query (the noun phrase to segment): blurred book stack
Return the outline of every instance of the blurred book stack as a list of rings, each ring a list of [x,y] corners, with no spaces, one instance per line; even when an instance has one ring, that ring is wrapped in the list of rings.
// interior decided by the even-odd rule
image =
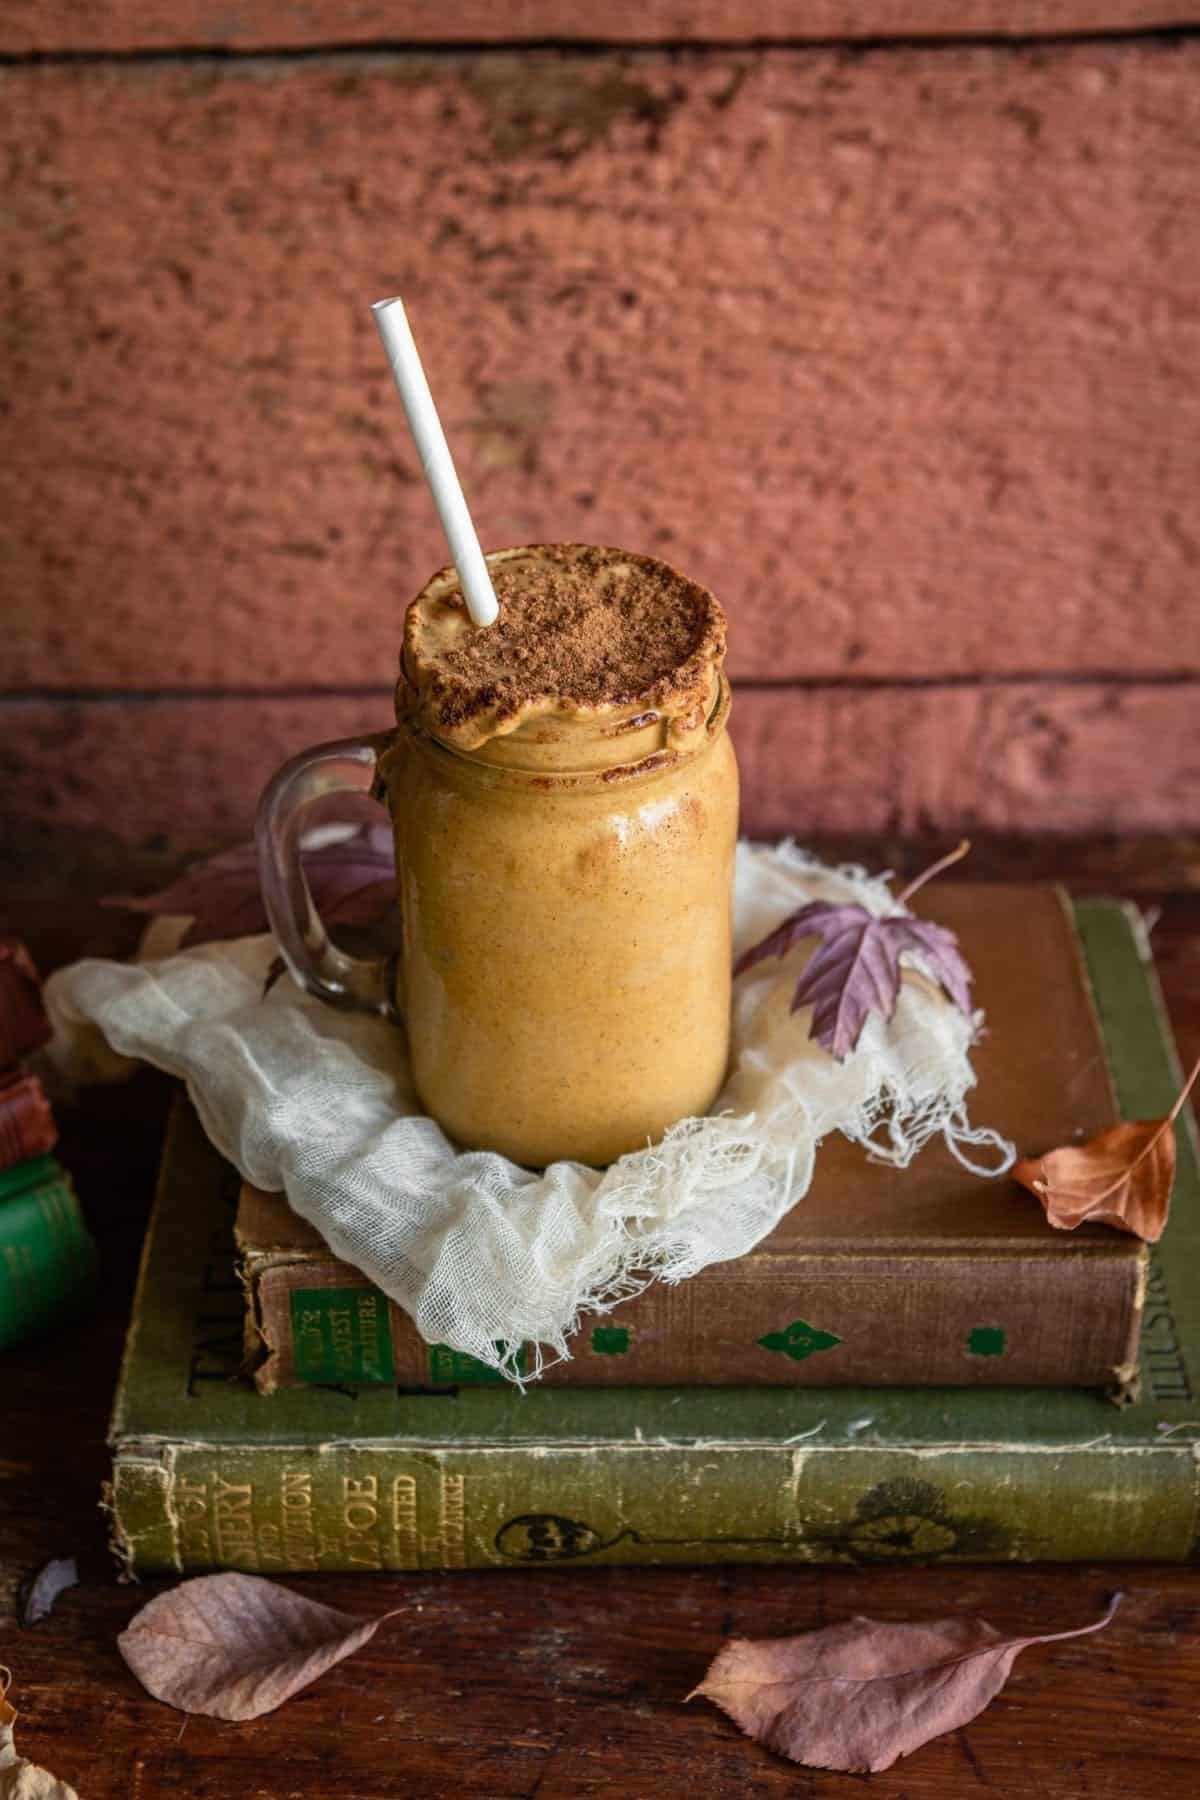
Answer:
[[[48,1042],[50,1031],[36,970],[25,948],[16,939],[0,940],[0,1349],[40,1333],[72,1317],[93,1290],[96,1266],[95,1249],[68,1174],[52,1153],[58,1138],[51,1105],[37,1076],[24,1070],[23,1062]]]
[[[130,1571],[441,1567],[602,1561],[1188,1558],[1200,1540],[1200,1427],[1194,1390],[1200,1371],[1200,1184],[1188,1119],[1181,1120],[1173,1221],[1156,1250],[1100,1226],[1055,1233],[1035,1200],[1011,1181],[985,1182],[931,1144],[908,1170],[880,1166],[840,1139],[822,1145],[811,1193],[757,1250],[671,1289],[660,1285],[586,1323],[567,1360],[523,1394],[447,1346],[423,1344],[408,1318],[290,1211],[283,1197],[245,1188],[180,1101],[172,1121],[112,1423],[114,1547]],[[928,911],[958,932],[988,1018],[971,1110],[1032,1153],[1095,1135],[1117,1119],[1165,1114],[1179,1078],[1140,927],[1129,910],[1113,902],[1068,903],[1054,888],[945,886]]]

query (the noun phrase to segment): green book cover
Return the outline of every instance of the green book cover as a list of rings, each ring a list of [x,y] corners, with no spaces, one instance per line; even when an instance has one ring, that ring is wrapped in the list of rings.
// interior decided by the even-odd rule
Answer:
[[[160,1204],[148,1240],[112,1425],[114,1546],[131,1571],[372,1569],[599,1562],[1188,1559],[1198,1537],[1197,1381],[1200,1364],[1200,1188],[1191,1125],[1181,1126],[1174,1216],[1153,1265],[1143,1333],[1140,1401],[1122,1409],[1086,1392],[1048,1389],[530,1389],[471,1388],[423,1394],[380,1388],[293,1389],[264,1399],[236,1376],[242,1347],[243,1299],[232,1266],[231,1232],[239,1184],[182,1105],[174,1117]],[[1081,902],[1076,911],[1124,1116],[1151,1117],[1167,1112],[1180,1082],[1147,952],[1132,914],[1114,902]]]
[[[0,1172],[0,1349],[49,1329],[73,1316],[94,1291],[96,1252],[69,1176],[54,1156],[47,1153]]]

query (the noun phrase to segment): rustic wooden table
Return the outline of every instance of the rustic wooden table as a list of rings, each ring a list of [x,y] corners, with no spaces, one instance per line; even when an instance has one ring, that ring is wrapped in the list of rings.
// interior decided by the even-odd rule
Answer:
[[[1189,1567],[986,1567],[521,1571],[418,1576],[297,1578],[295,1585],[331,1604],[364,1613],[403,1608],[364,1650],[272,1716],[241,1726],[182,1716],[148,1697],[122,1664],[115,1637],[148,1595],[113,1579],[96,1498],[105,1467],[104,1430],[164,1114],[165,1083],[147,1074],[125,1089],[89,1092],[64,1120],[64,1150],[102,1244],[106,1288],[98,1314],[42,1345],[8,1353],[0,1363],[0,1660],[12,1667],[20,1749],[75,1785],[84,1799],[381,1800],[398,1796],[498,1796],[835,1795],[868,1778],[880,1800],[943,1800],[980,1791],[1050,1800],[1191,1796],[1200,1791],[1200,1586]],[[1089,1620],[1118,1586],[1126,1601],[1104,1635],[1035,1650],[1019,1661],[1005,1693],[970,1727],[929,1745],[886,1775],[855,1778],[797,1770],[758,1748],[706,1703],[682,1704],[724,1635],[798,1631],[863,1611],[891,1619],[979,1611],[1008,1631],[1052,1630]],[[1183,1058],[1200,1054],[1200,845],[1162,842],[1146,845],[979,845],[973,864],[977,875],[1057,874],[1079,891],[1130,893],[1144,904]],[[46,968],[72,953],[129,947],[130,923],[79,898],[10,888],[4,926],[24,933]],[[16,1626],[19,1581],[54,1555],[76,1555],[82,1580],[36,1628]],[[885,857],[905,868],[928,860],[924,848]]]

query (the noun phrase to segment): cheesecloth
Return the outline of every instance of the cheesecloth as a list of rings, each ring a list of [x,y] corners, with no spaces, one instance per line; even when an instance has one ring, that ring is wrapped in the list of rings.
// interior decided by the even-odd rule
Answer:
[[[838,1130],[873,1156],[903,1167],[936,1135],[975,1173],[1002,1174],[1015,1160],[1014,1148],[993,1131],[971,1127],[964,1102],[974,1080],[969,1053],[983,1020],[960,1013],[908,953],[895,1018],[869,1017],[857,1048],[840,1064],[808,1038],[810,1009],[788,1010],[808,946],[759,966],[735,982],[731,1071],[710,1115],[677,1123],[662,1140],[601,1170],[563,1161],[534,1173],[492,1153],[461,1149],[417,1109],[401,1033],[381,1019],[334,1010],[283,979],[261,997],[275,942],[265,935],[197,947],[148,962],[81,961],[51,976],[45,992],[55,1031],[51,1057],[74,1080],[113,1078],[141,1059],[183,1079],[209,1138],[251,1184],[285,1192],[292,1207],[411,1316],[424,1339],[473,1356],[514,1380],[535,1378],[549,1362],[568,1356],[567,1341],[588,1312],[603,1312],[657,1278],[675,1282],[750,1250],[805,1196],[821,1138]],[[877,915],[894,907],[887,882],[855,867],[828,868],[789,842],[737,849],[734,950],[739,953],[807,901],[858,902]],[[990,1154],[991,1167],[981,1167],[971,1152]]]

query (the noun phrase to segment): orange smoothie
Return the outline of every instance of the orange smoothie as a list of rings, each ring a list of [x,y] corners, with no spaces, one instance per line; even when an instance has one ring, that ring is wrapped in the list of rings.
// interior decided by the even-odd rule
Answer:
[[[657,559],[589,546],[549,545],[496,552],[488,560],[501,610],[496,624],[481,630],[471,624],[453,568],[434,577],[408,608],[394,738],[379,758],[379,783],[394,821],[403,936],[395,998],[404,1019],[416,1087],[424,1108],[463,1146],[495,1150],[533,1168],[564,1158],[601,1166],[654,1140],[679,1119],[708,1110],[724,1078],[729,1042],[732,877],[737,825],[737,770],[727,727],[724,618],[712,594]]]

